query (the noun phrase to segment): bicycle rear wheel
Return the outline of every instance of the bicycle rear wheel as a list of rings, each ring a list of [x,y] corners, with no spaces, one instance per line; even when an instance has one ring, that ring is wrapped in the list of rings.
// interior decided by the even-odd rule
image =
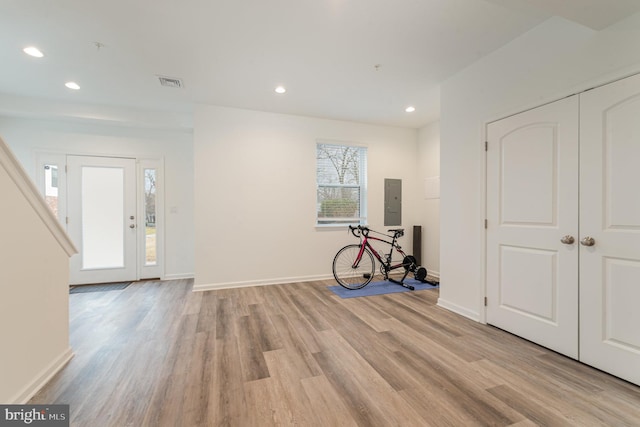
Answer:
[[[369,250],[365,249],[358,264],[354,267],[356,260],[361,248],[360,245],[355,244],[346,246],[339,251],[336,255],[333,262],[333,273],[336,280],[341,286],[352,290],[359,289],[367,285],[371,281],[374,276],[375,270],[375,261],[373,256]]]

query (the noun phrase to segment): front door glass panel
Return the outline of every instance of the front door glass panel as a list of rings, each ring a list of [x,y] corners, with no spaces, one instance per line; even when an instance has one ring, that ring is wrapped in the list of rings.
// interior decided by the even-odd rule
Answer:
[[[107,167],[83,166],[82,171],[82,251],[83,269],[120,268],[124,267],[124,172],[123,168]]]

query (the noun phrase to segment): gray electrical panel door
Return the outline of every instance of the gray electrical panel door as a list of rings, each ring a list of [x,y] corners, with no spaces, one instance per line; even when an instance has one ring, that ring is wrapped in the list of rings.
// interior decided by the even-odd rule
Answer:
[[[397,226],[401,225],[402,211],[401,213],[402,191],[402,180],[398,179],[385,179],[385,201],[384,224],[386,226]]]

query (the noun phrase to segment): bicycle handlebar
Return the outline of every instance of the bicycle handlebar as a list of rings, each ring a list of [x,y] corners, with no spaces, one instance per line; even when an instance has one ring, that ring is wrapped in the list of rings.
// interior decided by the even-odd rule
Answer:
[[[368,226],[361,226],[363,225],[353,226],[349,225],[349,231],[356,237],[360,238],[361,236],[368,237],[369,232],[371,231]],[[396,239],[404,235],[404,229],[392,229],[388,231],[393,233],[393,236],[387,236]],[[375,230],[374,233],[378,233]]]
[[[366,237],[368,236],[370,229],[366,226],[357,225],[356,227],[349,225],[349,229],[352,234],[356,237],[360,237],[362,235]]]

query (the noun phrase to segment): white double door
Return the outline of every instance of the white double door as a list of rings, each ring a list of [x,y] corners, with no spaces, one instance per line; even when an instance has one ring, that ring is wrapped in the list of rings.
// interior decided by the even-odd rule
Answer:
[[[640,199],[640,168],[636,165],[640,159],[640,77],[632,77],[492,123],[488,127],[487,178],[487,322],[640,385]]]

